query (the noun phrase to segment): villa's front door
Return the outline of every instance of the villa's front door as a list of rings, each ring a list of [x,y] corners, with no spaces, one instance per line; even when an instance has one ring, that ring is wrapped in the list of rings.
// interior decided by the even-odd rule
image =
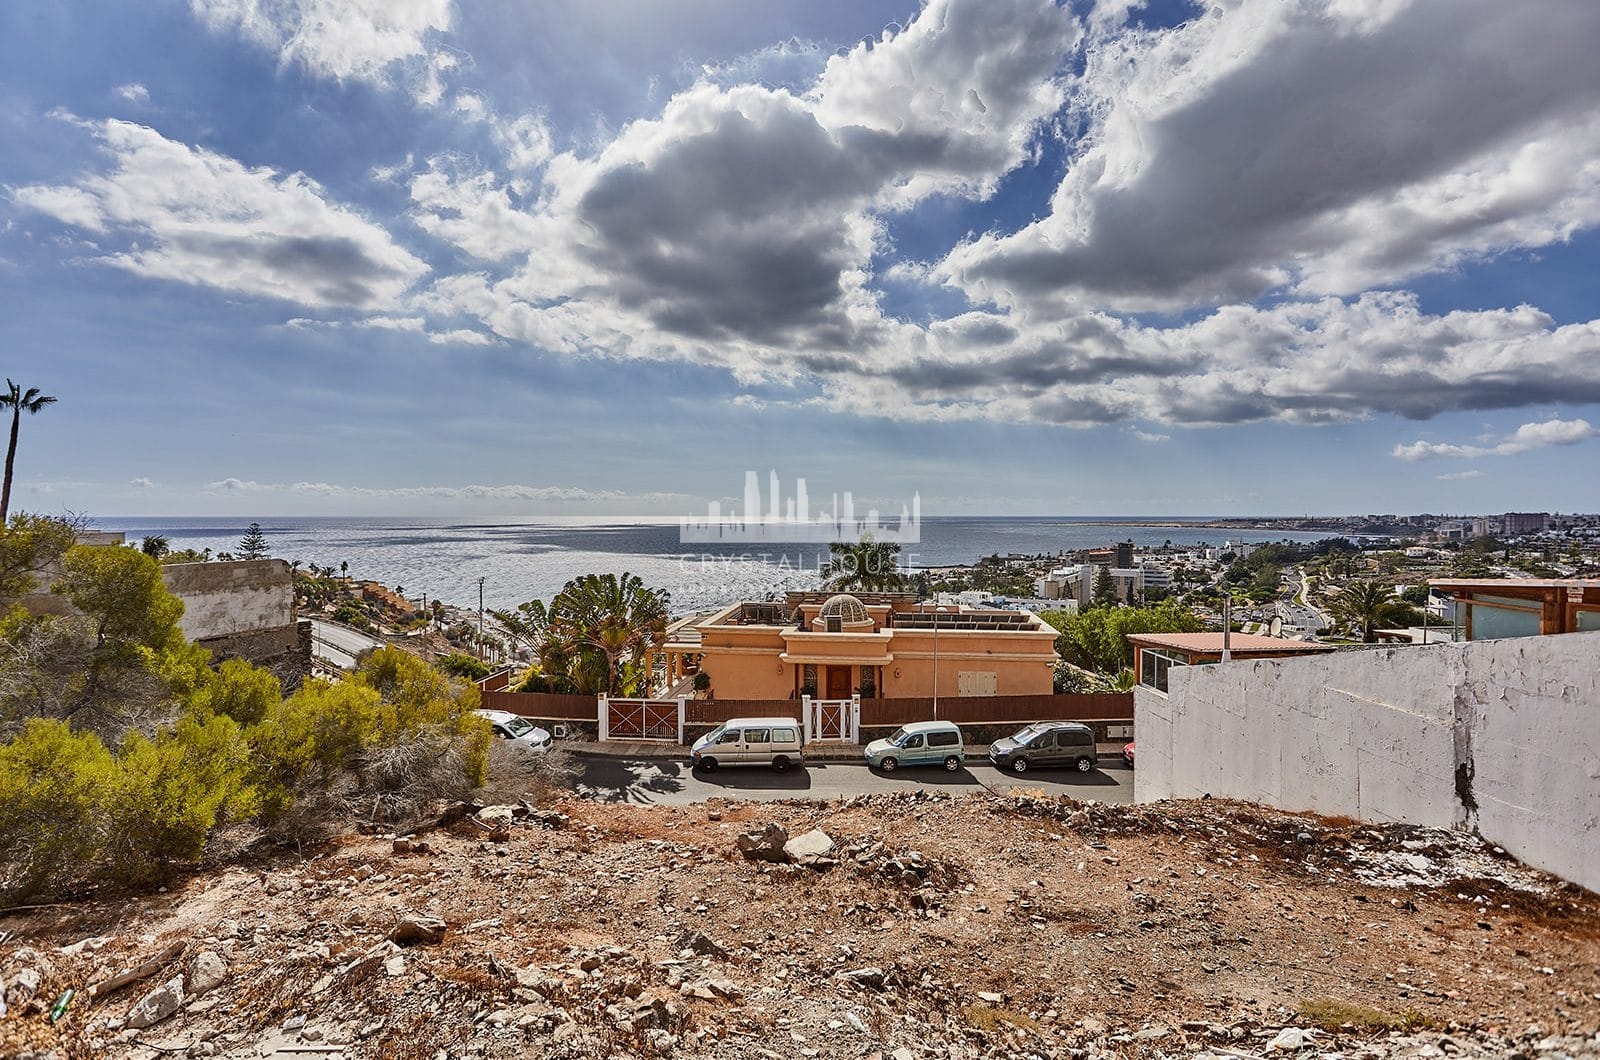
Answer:
[[[847,666],[828,666],[827,670],[825,699],[848,699],[852,696],[851,681],[851,668]]]

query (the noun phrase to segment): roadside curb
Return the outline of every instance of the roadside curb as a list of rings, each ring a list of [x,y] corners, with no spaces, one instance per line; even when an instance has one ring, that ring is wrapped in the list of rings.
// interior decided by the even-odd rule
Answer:
[[[637,741],[565,741],[555,744],[556,748],[583,757],[613,759],[661,759],[683,761],[689,760],[691,749],[684,745]],[[807,763],[864,764],[863,747],[856,745],[803,752],[803,760]],[[988,762],[988,745],[969,744],[966,748],[966,757],[969,762]],[[1120,759],[1120,747],[1112,752],[1100,747],[1097,752],[1100,759]]]

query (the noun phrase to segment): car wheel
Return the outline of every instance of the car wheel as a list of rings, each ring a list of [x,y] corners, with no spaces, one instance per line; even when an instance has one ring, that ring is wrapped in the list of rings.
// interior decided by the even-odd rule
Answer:
[[[1086,756],[1077,758],[1075,765],[1078,772],[1083,773],[1090,772],[1094,767],[1094,761]]]
[[[898,763],[896,758],[889,757],[881,760],[879,764],[879,769],[886,773],[892,773],[897,769]]]
[[[781,773],[787,771],[790,765],[789,759],[785,756],[775,756],[771,763],[771,767],[774,772]]]
[[[715,758],[701,758],[697,764],[700,769],[705,772],[715,772],[717,765]]]
[[[954,772],[959,770],[962,764],[961,759],[955,755],[949,755],[944,760],[944,767],[947,771]]]
[[[1019,774],[1025,773],[1029,769],[1029,764],[1026,758],[1021,757],[1017,757],[1010,764],[1013,772]]]

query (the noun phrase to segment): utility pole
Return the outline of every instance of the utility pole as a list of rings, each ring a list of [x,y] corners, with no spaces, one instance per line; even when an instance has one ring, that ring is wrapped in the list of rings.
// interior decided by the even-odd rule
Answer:
[[[478,580],[479,600],[478,645],[480,661],[485,661],[486,651],[484,636],[484,592],[485,578],[481,576]]]

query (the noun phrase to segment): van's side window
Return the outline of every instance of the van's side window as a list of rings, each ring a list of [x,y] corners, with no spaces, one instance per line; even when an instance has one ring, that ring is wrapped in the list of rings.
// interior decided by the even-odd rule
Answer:
[[[1077,745],[1086,745],[1092,742],[1092,733],[1084,730],[1065,730],[1062,734],[1064,744]]]
[[[753,729],[745,731],[746,742],[753,744],[763,744],[769,742],[769,729]]]
[[[742,731],[730,729],[725,731],[717,741],[720,744],[738,743]]]
[[[956,746],[960,741],[959,734],[954,732],[933,732],[928,735],[928,742],[929,746]]]
[[[903,745],[905,749],[920,748],[924,746],[924,737],[920,733],[909,737]]]
[[[796,731],[792,729],[777,728],[772,730],[771,735],[772,742],[777,743],[784,743],[793,742],[798,739]]]

